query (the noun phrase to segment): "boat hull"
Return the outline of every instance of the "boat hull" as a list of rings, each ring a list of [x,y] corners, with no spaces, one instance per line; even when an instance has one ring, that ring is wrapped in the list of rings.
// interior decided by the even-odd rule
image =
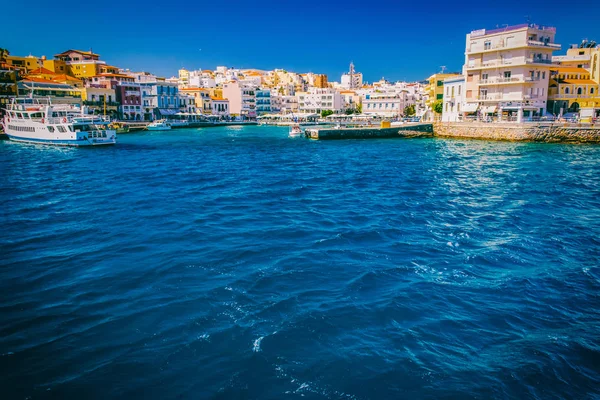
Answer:
[[[112,145],[116,144],[116,139],[110,140],[100,140],[96,139],[82,140],[57,140],[41,139],[21,137],[7,134],[9,140],[22,143],[37,144],[46,145],[61,146],[74,147],[95,146]]]

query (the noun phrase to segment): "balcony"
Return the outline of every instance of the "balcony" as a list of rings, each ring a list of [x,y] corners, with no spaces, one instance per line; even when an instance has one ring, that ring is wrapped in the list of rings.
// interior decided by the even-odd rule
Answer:
[[[466,52],[469,54],[487,53],[490,52],[521,48],[528,47],[541,47],[550,49],[555,50],[561,49],[561,45],[554,43],[548,43],[537,41],[529,40],[527,41],[520,41],[515,43],[513,42],[507,43],[503,42],[497,43],[491,46],[468,48]]]
[[[514,84],[527,83],[541,80],[540,78],[532,77],[512,77],[506,78],[502,77],[500,78],[494,78],[481,80],[477,83],[480,85],[487,85],[510,84]]]
[[[527,64],[541,64],[550,65],[552,64],[552,60],[548,59],[534,58],[529,58],[525,60],[526,65]]]
[[[111,102],[107,101],[106,103],[103,101],[89,101],[85,100],[87,101],[83,101],[83,105],[90,106],[102,106],[102,107],[106,104],[107,107],[112,106],[118,106],[121,104],[117,102]]]
[[[561,45],[556,43],[541,42],[541,41],[528,40],[528,45],[531,46],[549,47],[555,49],[561,49]]]

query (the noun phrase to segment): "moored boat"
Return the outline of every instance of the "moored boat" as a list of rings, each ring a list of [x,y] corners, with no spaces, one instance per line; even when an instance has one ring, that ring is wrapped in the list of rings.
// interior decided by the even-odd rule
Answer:
[[[303,134],[303,132],[300,126],[301,125],[295,124],[297,125],[293,125],[290,129],[289,136],[299,136]]]
[[[20,142],[66,146],[81,146],[112,145],[116,143],[116,131],[108,128],[108,122],[99,117],[82,115],[80,109],[69,105],[53,105],[49,99],[33,98],[14,98],[7,107],[2,123],[5,132],[10,140]]]
[[[171,126],[166,120],[162,119],[163,120],[158,120],[148,125],[146,129],[151,130],[170,130]]]
[[[109,125],[110,128],[115,130],[117,134],[125,133],[129,133],[130,129],[129,126],[125,125],[124,123],[118,122],[114,122]]]

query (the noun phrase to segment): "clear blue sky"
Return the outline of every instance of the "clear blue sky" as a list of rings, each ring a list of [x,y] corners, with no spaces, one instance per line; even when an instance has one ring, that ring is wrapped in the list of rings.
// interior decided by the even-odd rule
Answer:
[[[154,2],[136,0],[113,3],[50,4],[45,0],[31,0],[24,3],[13,1],[4,3],[0,44],[16,55],[52,55],[70,48],[92,49],[110,64],[134,70],[144,70],[167,77],[176,74],[180,67],[213,69],[218,65],[264,69],[283,68],[291,71],[324,73],[336,81],[352,60],[368,82],[383,77],[392,80],[422,80],[444,65],[450,70],[460,71],[464,60],[465,34],[475,29],[485,28],[529,22],[558,27],[557,41],[563,45],[562,55],[570,43],[578,43],[584,38],[600,40],[600,1],[582,0],[574,3],[550,1],[534,2],[513,1],[485,2],[467,0],[462,2],[420,1],[407,3],[398,1],[312,0],[297,1],[273,0],[186,1]]]

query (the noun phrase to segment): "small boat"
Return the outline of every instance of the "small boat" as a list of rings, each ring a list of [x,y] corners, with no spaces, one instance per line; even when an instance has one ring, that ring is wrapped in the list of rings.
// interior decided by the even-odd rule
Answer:
[[[303,132],[299,125],[293,125],[290,129],[289,136],[293,137],[295,136],[299,136],[303,134]]]
[[[125,133],[129,133],[130,129],[128,126],[122,123],[118,122],[114,122],[109,125],[109,127],[112,129],[116,130],[117,135],[118,134]]]
[[[159,120],[155,121],[147,126],[147,130],[170,130],[171,126],[166,120],[162,119],[163,120]]]

